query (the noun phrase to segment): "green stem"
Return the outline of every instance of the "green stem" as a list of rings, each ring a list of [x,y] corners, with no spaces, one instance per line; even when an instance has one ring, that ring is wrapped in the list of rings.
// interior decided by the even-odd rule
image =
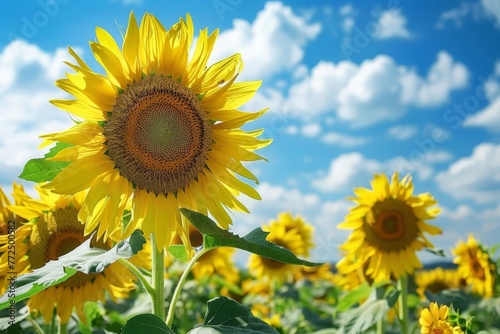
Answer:
[[[399,278],[398,283],[398,287],[400,291],[399,300],[399,316],[401,324],[401,334],[408,334],[409,313],[408,304],[408,296],[407,277],[404,275]]]
[[[66,334],[68,333],[67,324],[68,323],[62,324],[61,322],[59,323],[58,334]]]
[[[379,334],[384,334],[384,323],[383,319],[379,319],[381,320],[378,320],[377,325],[377,329],[376,333]]]
[[[176,304],[180,296],[183,287],[191,269],[200,257],[211,249],[204,248],[195,253],[195,254],[188,264],[179,280],[174,292],[172,298],[167,315],[166,324],[170,327],[173,321],[175,309]]]
[[[151,284],[150,284],[148,280],[136,266],[126,259],[122,258],[120,258],[116,261],[123,265],[133,273],[139,280],[145,289],[147,293],[152,297],[150,298],[154,298],[155,291]]]
[[[40,327],[38,323],[32,318],[31,317],[27,317],[26,320],[28,320],[33,325],[33,329],[34,327],[36,333],[41,334],[45,334],[44,330]]]
[[[152,295],[150,294],[152,299],[153,313],[163,320],[165,317],[165,308],[164,301],[165,303],[164,292],[164,274],[165,270],[164,261],[164,250],[159,251],[157,247],[155,238],[154,233],[151,234],[152,248],[152,286],[154,290]]]

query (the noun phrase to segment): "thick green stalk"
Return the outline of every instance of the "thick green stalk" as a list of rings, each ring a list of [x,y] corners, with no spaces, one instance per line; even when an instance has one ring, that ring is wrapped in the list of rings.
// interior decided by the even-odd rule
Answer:
[[[399,317],[401,325],[401,334],[408,334],[409,326],[409,320],[408,297],[407,277],[408,276],[404,275],[399,278],[398,283],[398,289],[400,290],[399,301]]]
[[[377,329],[376,333],[379,334],[384,334],[384,321],[385,320],[381,319],[379,321],[378,319],[377,325]]]
[[[153,307],[153,313],[159,317],[163,320],[165,319],[164,290],[164,250],[159,251],[157,247],[155,238],[154,233],[151,234],[152,248],[152,286],[154,290],[152,295],[151,295]]]
[[[199,258],[204,254],[210,250],[204,248],[195,253],[195,254],[188,264],[179,280],[174,292],[172,298],[167,315],[166,322],[167,326],[171,327],[173,320],[175,311],[175,307],[177,302],[179,298],[184,284],[188,276],[190,271]]]

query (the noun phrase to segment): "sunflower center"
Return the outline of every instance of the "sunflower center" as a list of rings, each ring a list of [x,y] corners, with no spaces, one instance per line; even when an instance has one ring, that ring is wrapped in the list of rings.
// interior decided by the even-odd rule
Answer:
[[[51,260],[55,260],[73,250],[80,245],[88,238],[84,236],[84,226],[77,219],[78,209],[70,207],[67,208],[50,211],[39,217],[37,222],[34,226],[30,238],[30,246],[28,255],[33,269],[39,268],[43,266]],[[94,275],[88,275],[78,272],[66,281],[58,285],[68,287],[77,286],[94,279]],[[93,240],[90,246],[105,249],[110,249],[109,245],[102,242]]]
[[[435,294],[444,290],[446,290],[450,288],[450,286],[444,282],[442,281],[434,281],[426,286],[425,289],[426,290],[430,291],[431,293]]]
[[[212,143],[211,130],[211,124],[202,106],[195,94],[175,80],[158,76],[149,76],[140,81],[132,83],[117,99],[112,113],[104,129],[109,155],[122,175],[140,189],[144,189],[158,194],[174,192],[185,187],[198,176],[204,166]]]
[[[398,211],[390,211],[388,212],[381,212],[377,218],[373,227],[379,237],[388,240],[394,240],[399,238],[403,236],[405,231],[405,227],[402,214]]]
[[[394,251],[399,251],[409,246],[418,236],[418,219],[415,215],[412,208],[406,203],[397,199],[391,198],[375,203],[369,215],[365,216],[363,227],[365,234],[366,241],[374,247],[381,250],[389,252]]]

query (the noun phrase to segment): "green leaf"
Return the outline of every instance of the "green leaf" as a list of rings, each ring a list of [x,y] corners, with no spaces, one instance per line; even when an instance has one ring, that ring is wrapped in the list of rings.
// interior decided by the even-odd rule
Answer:
[[[66,143],[61,142],[57,142],[44,156],[44,158],[51,158],[53,157],[62,150],[66,148],[68,148],[74,146],[74,145]]]
[[[342,314],[341,318],[342,322],[342,326],[339,331],[339,333],[353,334],[364,333],[379,320],[384,318],[390,308],[388,300],[384,299],[372,299],[367,301],[360,306],[354,309],[352,309]]]
[[[205,315],[205,320],[202,326],[192,329],[188,334],[246,334],[260,333],[267,334],[279,334],[274,328],[252,314],[249,308],[240,304],[233,300],[227,297],[218,297],[208,301],[208,309]]]
[[[46,159],[51,158],[55,156],[57,153],[63,149],[73,146],[74,145],[59,142],[46,153],[43,158],[30,159],[25,165],[22,172],[19,176],[21,178],[28,181],[39,182],[37,183],[43,182],[50,181],[61,171],[67,166],[68,166],[70,162],[52,161]]]
[[[143,333],[152,334],[175,334],[169,328],[163,320],[157,316],[152,314],[142,314],[133,317],[126,322],[125,326],[121,329],[121,334],[145,334]]]
[[[367,299],[372,292],[373,291],[373,287],[366,283],[364,283],[354,290],[349,292],[339,300],[339,302],[337,306],[337,310],[341,312],[347,311],[349,309],[353,306],[361,302],[362,300]]]
[[[182,262],[189,262],[190,259],[189,258],[184,245],[172,245],[168,247],[168,253],[170,253],[176,259]]]
[[[72,251],[60,257],[55,261],[50,261],[43,267],[36,269],[32,272],[15,278],[15,296],[9,296],[9,288],[0,299],[0,310],[7,308],[13,302],[18,302],[27,298],[45,289],[63,282],[70,278],[78,271],[88,274],[101,272],[108,266],[120,258],[129,258],[141,250],[143,245],[146,241],[141,230],[135,230],[130,237],[120,242],[108,251],[90,247],[91,237]],[[9,280],[10,276],[5,278]]]
[[[229,247],[241,249],[276,261],[285,263],[309,266],[318,266],[322,264],[308,261],[297,258],[291,251],[283,247],[277,245],[266,240],[268,233],[259,228],[255,229],[242,238],[230,232],[219,227],[211,219],[200,213],[183,208],[181,211],[183,215],[187,217],[190,221],[203,235],[203,244],[204,248]]]
[[[43,158],[29,160],[25,165],[22,172],[19,177],[27,181],[37,182],[38,183],[43,182],[50,181],[70,163],[68,162],[50,161]]]

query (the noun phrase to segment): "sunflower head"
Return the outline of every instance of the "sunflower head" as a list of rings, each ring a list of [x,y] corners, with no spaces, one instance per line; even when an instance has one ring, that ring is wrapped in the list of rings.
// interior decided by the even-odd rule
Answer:
[[[495,282],[497,273],[497,269],[495,264],[490,257],[486,249],[481,244],[477,242],[473,235],[469,235],[467,242],[460,241],[459,243],[453,251],[455,257],[453,261],[458,265],[458,269],[459,277],[463,279],[466,283],[472,287],[472,291],[484,297],[492,297],[494,293],[493,289]]]
[[[51,160],[71,162],[46,187],[60,194],[73,194],[84,190],[88,192],[78,216],[85,224],[86,234],[98,227],[97,237],[109,238],[117,233],[124,239],[139,227],[147,235],[154,231],[159,249],[169,246],[177,234],[189,250],[188,223],[177,210],[182,207],[213,216],[222,227],[227,228],[232,223],[227,208],[247,212],[247,208],[235,197],[241,193],[256,199],[261,198],[254,188],[242,181],[241,177],[257,182],[257,178],[244,166],[243,162],[264,159],[253,152],[268,145],[271,141],[259,139],[264,130],[246,131],[241,129],[245,124],[262,116],[265,110],[257,112],[243,112],[237,109],[251,99],[261,82],[235,82],[243,66],[241,56],[237,54],[210,65],[208,61],[219,31],[209,34],[207,29],[201,30],[193,54],[189,54],[194,36],[194,26],[189,14],[167,29],[153,15],[146,13],[139,25],[131,12],[121,48],[108,32],[100,28],[96,29],[97,41],[90,43],[93,55],[104,69],[106,76],[95,72],[70,48],[77,63],[69,65],[74,72],[56,82],[57,86],[72,95],[74,99],[50,101],[55,105],[79,118],[79,123],[66,131],[41,136],[46,140],[42,146],[55,142],[67,143],[72,146],[62,150]],[[132,218],[125,229],[122,224],[123,212],[130,203],[132,208]]]
[[[422,299],[425,299],[425,291],[435,294],[441,291],[449,289],[458,288],[461,286],[460,277],[456,269],[444,269],[440,267],[430,270],[419,271],[415,273],[415,282],[417,286],[417,292]]]
[[[351,209],[344,222],[340,224],[339,229],[354,229],[347,241],[340,247],[343,251],[354,256],[359,266],[366,266],[366,274],[376,281],[381,281],[387,279],[397,279],[403,275],[411,273],[422,266],[415,252],[425,247],[433,247],[432,243],[427,239],[425,233],[432,235],[440,234],[441,230],[437,227],[429,224],[425,221],[435,218],[439,212],[439,208],[432,208],[438,202],[428,193],[413,195],[414,188],[410,176],[406,176],[401,181],[395,172],[390,183],[385,174],[376,175],[371,183],[373,189],[359,188],[354,190],[356,197],[351,198],[357,205]]]
[[[39,200],[26,197],[23,205],[9,206],[13,212],[29,221],[17,228],[16,233],[16,270],[20,275],[41,267],[51,260],[55,260],[76,248],[90,236],[84,236],[84,226],[78,219],[78,211],[81,206],[81,194],[73,196],[62,196],[51,194],[42,188],[37,188],[41,199]],[[46,323],[51,322],[54,307],[62,323],[66,323],[69,319],[74,307],[81,319],[85,321],[83,306],[86,300],[99,300],[104,301],[106,291],[112,299],[126,297],[131,289],[136,288],[134,283],[135,277],[125,267],[118,263],[113,263],[101,273],[88,275],[78,272],[66,281],[42,291],[31,298],[28,304],[34,313],[41,313]],[[90,246],[108,250],[112,245],[111,240],[103,241],[94,237]],[[0,265],[0,276],[8,271],[3,253]]]
[[[285,281],[291,279],[295,270],[297,270],[297,266],[290,264],[279,262],[269,258],[254,254],[250,254],[249,258],[248,267],[251,274],[258,278],[273,279],[280,281]],[[285,225],[281,224],[272,224],[268,225],[264,225],[262,229],[270,233],[266,236],[266,240],[288,249],[294,254],[298,254],[304,250],[304,243],[302,237],[297,229],[287,229]]]
[[[270,231],[274,228],[272,227],[281,228],[277,226],[283,226],[285,230],[285,233],[291,232],[295,232],[300,235],[303,244],[295,249],[297,255],[309,256],[310,249],[314,247],[313,236],[314,231],[314,227],[306,222],[304,220],[300,215],[293,217],[291,213],[287,212],[283,212],[278,215],[278,219],[271,221],[269,225],[264,225],[263,228],[264,231]]]

